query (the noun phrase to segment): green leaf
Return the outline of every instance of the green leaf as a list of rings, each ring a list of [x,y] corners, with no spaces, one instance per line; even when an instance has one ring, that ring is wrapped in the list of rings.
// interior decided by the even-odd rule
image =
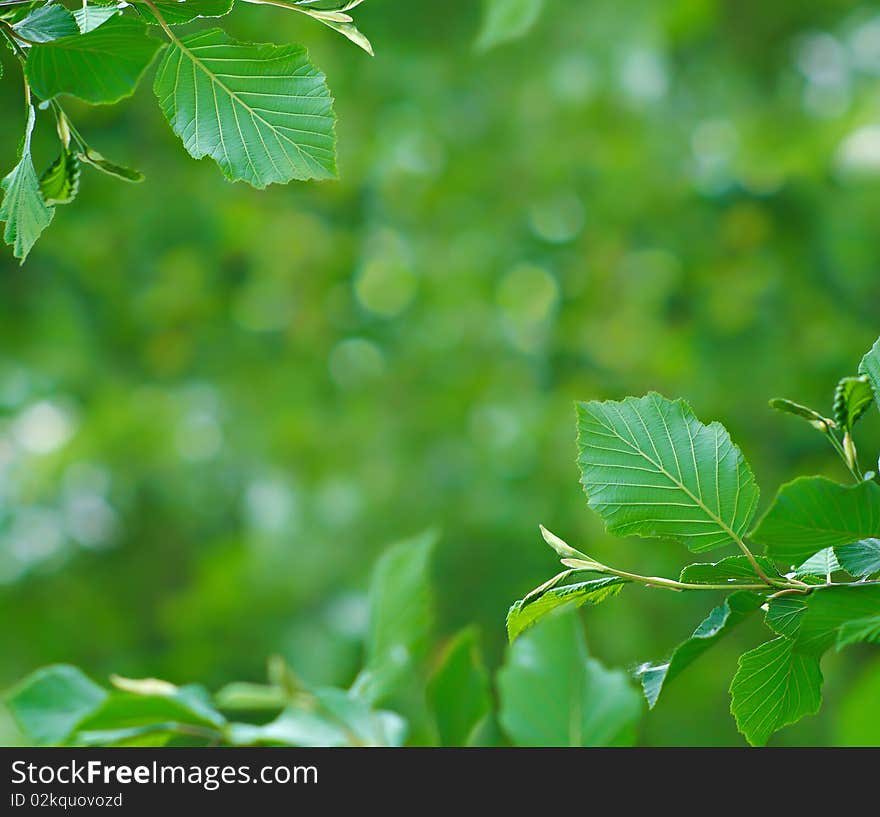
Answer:
[[[854,541],[871,537],[880,537],[880,486],[872,482],[864,482],[852,487],[842,486],[823,477],[802,477],[782,486],[773,503],[751,535],[754,541],[765,546],[768,555],[787,564],[799,564],[824,548],[848,544]]]
[[[230,743],[237,746],[260,745],[323,747],[365,746],[402,746],[406,736],[406,722],[395,713],[370,709],[366,702],[334,687],[315,690],[311,707],[289,707],[273,722],[260,726],[234,723],[227,730]]]
[[[872,348],[863,358],[859,367],[859,373],[867,375],[870,381],[878,408],[880,408],[880,339],[878,339]]]
[[[248,44],[232,41],[222,30],[216,28],[193,34],[169,46],[158,70],[154,88],[164,114],[189,153],[195,158],[212,157],[230,180],[244,180],[259,188],[296,179],[327,179],[335,177],[335,120],[330,93],[323,75],[310,63],[303,47]]]
[[[696,563],[686,566],[680,573],[680,582],[696,584],[709,584],[730,583],[733,587],[738,583],[763,583],[746,555],[735,555],[723,559],[716,563]],[[766,575],[772,578],[781,578],[779,573],[774,564],[769,558],[758,556],[756,560]]]
[[[833,405],[835,420],[838,426],[850,432],[855,424],[864,414],[873,402],[873,391],[867,374],[856,377],[848,377],[841,379],[836,388]]]
[[[786,595],[772,599],[769,603],[765,623],[776,633],[794,639],[798,634],[803,616],[807,610],[807,601],[803,595]]]
[[[731,686],[731,710],[740,731],[752,745],[764,746],[774,732],[806,715],[815,714],[821,706],[822,676],[818,659],[812,655],[795,652],[792,639],[779,637],[745,653],[739,660],[739,665]]]
[[[58,4],[52,3],[38,7],[31,12],[23,19],[12,27],[18,35],[34,43],[44,43],[53,41],[66,36],[78,34],[78,28],[74,16],[65,8]]]
[[[837,642],[840,629],[849,622],[869,618],[880,615],[880,584],[851,584],[818,589],[814,590],[807,599],[807,608],[801,620],[797,635],[797,651],[807,652],[819,657]]]
[[[794,573],[798,576],[805,576],[809,575],[825,577],[841,569],[841,566],[836,557],[834,549],[830,547],[817,552],[797,568]]]
[[[427,700],[437,726],[441,745],[453,747],[473,745],[492,710],[492,700],[490,679],[481,659],[476,631],[470,627],[457,635],[445,650],[438,666],[427,683]]]
[[[670,401],[655,393],[638,399],[630,397],[623,401],[578,403],[579,457],[581,479],[591,507],[603,518],[610,533],[668,539],[686,544],[692,551],[701,552],[728,545],[739,540],[750,524],[760,494],[750,467],[721,424],[702,425],[683,400]]]
[[[606,670],[597,660],[589,658],[580,625],[574,614],[550,618],[508,647],[505,663],[498,675],[500,702],[500,721],[504,730],[517,746],[590,746],[631,745],[635,738],[635,728],[642,710],[640,697],[623,672]]]
[[[40,184],[31,156],[31,141],[35,120],[35,113],[33,107],[29,106],[27,123],[25,133],[19,152],[19,161],[13,170],[5,177],[0,185],[3,195],[0,205],[0,221],[5,222],[4,239],[7,244],[13,247],[13,254],[23,263],[35,243],[44,230],[52,221],[54,210],[45,203],[40,190]]]
[[[53,665],[39,670],[26,678],[7,695],[5,702],[25,736],[36,745],[63,745],[82,721],[102,705],[107,696],[107,692],[88,678],[76,667],[65,665]]]
[[[113,177],[131,183],[141,183],[144,179],[143,174],[138,171],[110,161],[94,150],[87,148],[86,150],[77,154],[77,158],[81,161],[102,172]]]
[[[835,547],[834,552],[842,568],[852,575],[858,577],[867,577],[880,572],[880,538],[868,538],[855,542]]]
[[[116,4],[106,5],[101,5],[90,2],[74,10],[73,12],[78,28],[81,33],[86,34],[100,27],[110,19],[121,13],[120,9]]]
[[[77,34],[32,47],[29,52],[26,67],[26,75],[35,95],[47,100],[61,94],[67,94],[93,104],[109,104],[131,95],[161,45],[159,41],[147,36],[146,24],[130,18],[120,17],[108,21],[99,28],[86,34]]]
[[[40,181],[40,187],[45,203],[51,206],[68,204],[74,200],[78,192],[81,172],[80,162],[76,154],[68,150],[64,150],[58,158],[46,171]]]
[[[367,701],[374,703],[390,695],[405,676],[415,660],[424,653],[433,623],[433,601],[429,576],[431,556],[437,537],[432,531],[414,539],[400,543],[386,551],[376,565],[369,592],[370,608],[370,619],[364,667],[354,684],[353,690]]]
[[[198,18],[216,18],[225,16],[230,12],[233,6],[233,0],[152,0],[163,19],[168,25],[180,25],[188,23]],[[133,4],[141,16],[149,23],[158,24],[156,17],[150,9],[140,0],[133,0]]]
[[[221,688],[214,696],[214,700],[217,707],[225,711],[276,711],[284,708],[288,700],[285,690],[275,685],[240,682],[233,682]]]
[[[636,676],[641,682],[644,694],[650,708],[654,707],[665,684],[676,677],[716,642],[760,607],[763,602],[763,596],[747,591],[737,591],[728,596],[721,605],[714,608],[689,638],[677,647],[668,661],[662,664],[644,664],[636,670]]]
[[[507,617],[507,626],[509,641],[513,642],[524,632],[546,616],[564,609],[572,609],[587,605],[595,605],[615,596],[629,580],[618,577],[603,577],[565,586],[548,588],[543,592],[529,595],[513,604],[509,610]]]
[[[837,649],[847,646],[861,642],[880,643],[880,614],[870,617],[848,621],[841,625],[838,631]]]
[[[484,19],[482,29],[477,41],[477,49],[485,51],[499,45],[522,37],[534,26],[543,8],[544,0],[485,0]]]
[[[359,5],[363,1],[342,3],[316,3],[309,0],[246,0],[246,2],[261,5],[269,5],[294,10],[308,15],[341,34],[372,56],[374,52],[371,44],[367,37],[356,27],[351,16],[345,12]]]
[[[812,409],[792,401],[780,398],[774,398],[769,401],[770,407],[782,412],[794,415],[800,417],[810,423],[816,429],[824,432],[836,425],[833,420],[824,416]]]

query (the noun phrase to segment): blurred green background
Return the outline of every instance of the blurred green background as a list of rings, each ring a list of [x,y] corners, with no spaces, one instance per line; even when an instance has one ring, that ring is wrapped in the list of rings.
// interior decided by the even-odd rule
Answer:
[[[689,555],[673,544],[608,538],[588,511],[576,475],[573,401],[658,391],[687,398],[703,420],[721,419],[752,462],[767,503],[779,483],[806,471],[846,478],[821,436],[766,407],[777,394],[828,409],[832,390],[880,333],[880,4],[821,0],[549,0],[537,26],[523,39],[482,54],[474,48],[483,10],[478,0],[368,0],[356,16],[378,52],[374,60],[307,17],[242,3],[223,24],[237,39],[305,43],[337,98],[341,179],[260,191],[226,183],[213,163],[191,161],[159,113],[147,81],[132,101],[113,108],[69,107],[82,132],[101,153],[144,170],[148,181],[132,187],[86,171],[79,201],[62,209],[23,269],[4,251],[0,268],[0,687],[49,662],[74,662],[98,679],[111,672],[209,684],[262,677],[266,654],[280,653],[310,681],[346,684],[359,664],[368,572],[383,546],[430,526],[442,532],[434,568],[439,642],[470,621],[478,623],[491,665],[502,660],[506,607],[554,571],[554,558],[538,537],[538,522],[603,560],[638,572],[675,574]],[[757,619],[710,652],[674,685],[640,729],[643,744],[742,744],[728,711],[728,686],[739,654],[764,636]],[[637,589],[583,615],[591,651],[611,667],[660,658],[695,626],[715,600]],[[825,709],[774,738],[781,744],[880,743],[880,662],[869,647],[826,658]],[[10,55],[2,53],[0,156],[10,168],[20,133],[20,87]],[[880,450],[877,413],[866,422],[864,450]],[[0,715],[0,744],[18,740],[9,720]],[[52,161],[50,143],[36,140],[37,165]]]

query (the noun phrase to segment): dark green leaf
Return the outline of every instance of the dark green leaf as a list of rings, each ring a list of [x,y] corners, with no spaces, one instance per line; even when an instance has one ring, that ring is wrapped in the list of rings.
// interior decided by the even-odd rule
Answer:
[[[131,95],[161,45],[159,41],[148,36],[145,23],[126,17],[117,17],[106,22],[99,28],[86,34],[77,34],[32,47],[29,51],[26,68],[27,79],[36,95],[47,100],[61,94],[67,94],[93,104],[109,104]]]
[[[702,425],[684,401],[670,401],[653,392],[639,399],[630,397],[621,402],[578,403],[578,442],[581,479],[591,507],[606,521],[607,531],[621,535],[637,535],[679,541],[697,553],[737,542],[749,525],[760,495],[752,471],[721,424]]]
[[[801,594],[789,594],[770,600],[765,620],[767,625],[776,633],[790,638],[795,638],[799,630],[802,618],[807,609],[807,601],[805,596]]]
[[[180,0],[152,0],[165,22],[170,25],[179,25],[188,23],[198,18],[212,18],[223,17],[231,11],[233,4],[233,0]],[[148,23],[157,24],[156,18],[152,11],[140,0],[132,0],[134,6]]]
[[[806,715],[815,714],[820,709],[822,677],[818,659],[812,655],[795,652],[792,639],[779,637],[744,654],[739,660],[739,666],[731,686],[731,711],[735,718],[739,729],[752,745],[764,746],[774,732]]]
[[[837,425],[847,431],[851,431],[856,422],[862,417],[873,402],[873,393],[867,374],[857,377],[847,377],[842,379],[836,387],[834,399],[834,414]]]
[[[872,348],[863,358],[860,364],[859,373],[867,375],[870,381],[878,408],[880,408],[880,339],[878,339]]]
[[[872,482],[864,482],[852,487],[842,486],[823,477],[804,477],[783,485],[773,503],[751,535],[756,542],[765,546],[768,555],[787,564],[799,564],[821,550],[870,537],[880,537],[880,486]]]
[[[662,664],[645,664],[638,668],[635,675],[641,682],[649,707],[654,707],[666,683],[672,680],[708,649],[731,630],[759,608],[763,602],[763,596],[747,591],[737,591],[728,596],[721,605],[713,609],[689,638],[677,647],[668,661]]]
[[[83,152],[77,154],[78,159],[83,162],[106,174],[127,182],[134,183],[141,183],[144,179],[143,174],[138,171],[110,161],[106,159],[98,152],[89,148]]]
[[[848,621],[841,625],[838,631],[837,649],[861,642],[880,643],[880,614],[870,617]]]

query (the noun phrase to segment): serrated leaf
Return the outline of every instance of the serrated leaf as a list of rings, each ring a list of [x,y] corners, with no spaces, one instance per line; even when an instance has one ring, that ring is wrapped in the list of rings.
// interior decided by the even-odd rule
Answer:
[[[797,636],[797,650],[820,656],[837,642],[839,630],[850,621],[874,617],[880,614],[880,584],[852,584],[817,589],[807,598],[807,609],[802,617]]]
[[[31,141],[35,120],[35,113],[33,107],[29,106],[25,133],[19,152],[19,162],[0,184],[3,196],[0,206],[0,221],[5,222],[4,239],[7,244],[13,247],[13,254],[23,263],[38,238],[51,222],[54,215],[54,209],[48,206],[43,199],[40,189],[40,185],[31,156]]]
[[[796,576],[805,576],[809,575],[825,577],[841,569],[841,566],[836,556],[833,548],[829,547],[822,550],[813,555],[795,570]]]
[[[477,49],[484,51],[524,36],[536,23],[544,5],[544,0],[485,0],[483,25],[477,41]]]
[[[158,70],[154,88],[161,107],[173,129],[193,158],[213,157],[229,180],[244,180],[259,188],[296,179],[327,179],[335,177],[335,120],[330,93],[323,75],[310,63],[303,47],[237,43],[218,28],[195,33],[169,46]]]
[[[880,408],[880,339],[878,339],[870,351],[862,358],[859,368],[859,373],[867,375],[870,381],[878,408]]]
[[[683,543],[696,553],[732,544],[740,538],[750,524],[760,495],[752,471],[724,428],[718,422],[707,426],[698,421],[685,401],[670,401],[653,392],[639,399],[630,397],[623,401],[578,403],[578,442],[581,479],[591,508],[603,518],[610,533],[668,539]]]
[[[370,586],[370,617],[365,664],[351,689],[370,703],[376,703],[391,694],[406,675],[415,660],[424,653],[433,623],[433,598],[429,577],[431,556],[437,536],[431,531],[414,539],[403,542],[387,550],[377,563]]]
[[[739,660],[738,668],[731,685],[731,710],[739,728],[751,745],[764,746],[774,732],[806,715],[815,714],[821,706],[822,676],[818,660],[815,656],[795,652],[792,639],[779,637],[745,653]]]
[[[689,638],[677,647],[668,661],[662,664],[645,664],[636,669],[636,676],[641,682],[644,694],[650,708],[654,707],[665,684],[676,677],[694,661],[721,638],[759,608],[763,601],[763,596],[747,591],[737,591],[728,596],[721,605],[714,608]]]
[[[835,419],[838,426],[848,431],[852,431],[853,426],[864,414],[873,402],[873,391],[867,374],[856,377],[848,377],[841,379],[836,387],[833,406]]]
[[[226,16],[232,9],[234,0],[153,0],[153,4],[158,10],[164,21],[169,25],[182,25],[199,18],[216,18]],[[158,24],[156,17],[148,6],[140,0],[131,0],[133,4],[141,16],[149,23]]]
[[[802,477],[782,486],[772,504],[751,535],[755,542],[765,546],[768,555],[788,565],[802,563],[820,550],[850,543],[856,540],[880,537],[880,486],[872,482],[863,482],[855,486],[843,486],[823,477]]]
[[[841,625],[838,631],[837,649],[841,649],[846,646],[861,642],[880,643],[880,615],[849,621]]]
[[[82,721],[102,705],[108,693],[75,667],[66,665],[54,665],[38,670],[18,684],[6,697],[6,704],[24,734],[33,744],[44,746],[64,744]]]
[[[66,149],[47,170],[40,181],[40,187],[45,203],[50,206],[62,205],[70,203],[75,199],[78,192],[81,172],[80,162],[76,154]]]
[[[122,10],[115,4],[103,5],[90,2],[74,10],[73,14],[80,32],[86,34],[100,27],[110,19],[120,14]]]
[[[617,577],[604,577],[574,584],[551,588],[539,595],[529,596],[514,603],[509,610],[507,617],[507,626],[509,641],[513,642],[524,632],[546,616],[564,609],[569,609],[598,604],[617,595],[625,584],[629,583],[628,579]]]
[[[93,104],[111,104],[131,95],[161,45],[159,41],[148,36],[145,23],[126,17],[118,17],[108,21],[99,28],[86,34],[77,34],[32,47],[27,58],[26,75],[34,93],[45,101],[61,94],[67,94]]]
[[[53,41],[63,37],[77,34],[78,28],[74,16],[62,5],[51,3],[36,8],[12,27],[18,35],[33,43],[44,43]]]
[[[138,171],[110,161],[98,152],[89,148],[84,151],[76,154],[78,159],[103,173],[126,182],[133,183],[141,183],[144,179],[143,174]]]
[[[803,616],[807,610],[807,601],[805,596],[801,594],[791,594],[777,597],[770,601],[765,619],[767,626],[776,633],[794,639],[798,634]]]
[[[441,745],[451,747],[472,745],[492,710],[491,682],[480,655],[476,631],[470,628],[459,633],[445,650],[438,666],[429,679],[426,692],[426,697],[437,727]]]
[[[504,665],[498,675],[501,726],[513,742],[520,746],[592,746],[629,745],[634,742],[636,725],[643,709],[640,697],[623,672],[608,670],[588,655],[581,627],[575,615],[570,614],[550,618],[508,647]]]
[[[867,577],[880,572],[880,538],[868,538],[853,543],[837,546],[834,550],[840,565],[850,574],[857,577]]]
[[[716,584],[730,583],[732,587],[739,583],[762,583],[762,579],[757,574],[749,559],[744,555],[735,555],[723,559],[716,563],[696,563],[686,566],[680,573],[680,582],[696,584]],[[781,578],[776,566],[770,558],[758,556],[756,560],[766,575],[772,578]]]
[[[796,416],[806,420],[817,430],[824,431],[835,426],[834,422],[831,418],[827,418],[810,408],[797,403],[793,401],[781,398],[774,398],[769,401],[770,407],[776,410]]]

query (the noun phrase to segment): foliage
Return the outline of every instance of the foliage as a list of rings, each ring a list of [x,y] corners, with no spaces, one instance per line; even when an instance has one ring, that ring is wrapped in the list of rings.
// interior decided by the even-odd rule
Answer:
[[[112,676],[110,689],[97,685],[77,667],[56,664],[36,671],[10,690],[5,701],[26,738],[34,745],[115,746],[229,745],[234,746],[400,746],[407,740],[446,746],[495,745],[508,740],[515,745],[615,745],[633,742],[642,705],[624,672],[607,670],[588,656],[579,623],[570,617],[558,618],[523,638],[510,650],[507,663],[498,676],[501,699],[499,716],[506,738],[494,728],[494,700],[474,629],[466,629],[450,641],[422,682],[427,704],[419,715],[430,722],[426,736],[414,735],[403,715],[376,706],[398,694],[409,678],[425,674],[418,658],[432,629],[429,570],[436,535],[428,533],[390,548],[378,562],[371,581],[370,636],[364,668],[349,690],[306,684],[278,655],[270,659],[266,683],[232,682],[212,694],[202,685],[177,686],[163,680]],[[543,687],[537,695],[531,685],[537,681]]]
[[[336,177],[335,117],[330,92],[322,73],[311,63],[304,47],[236,42],[218,27],[180,36],[173,28],[199,19],[223,17],[233,10],[233,0],[138,0],[132,3],[87,0],[73,12],[53,0],[4,3],[0,15],[0,35],[21,63],[25,84],[26,133],[17,166],[3,182],[4,197],[0,219],[6,222],[5,239],[22,263],[52,218],[54,206],[72,203],[78,192],[81,163],[125,181],[141,181],[140,173],[109,162],[87,144],[67,114],[65,96],[94,105],[114,104],[132,95],[159,50],[163,51],[153,89],[166,118],[193,158],[212,157],[230,181],[244,180],[257,187],[294,180],[323,179]],[[347,14],[364,0],[244,0],[298,11],[335,29],[372,55],[372,47]],[[31,141],[36,108],[52,110],[61,152],[37,184],[31,156]],[[165,46],[150,31],[157,25],[169,40]]]
[[[771,404],[804,418],[831,442],[855,480],[855,485],[844,486],[822,477],[803,477],[784,486],[750,534],[759,493],[750,467],[721,424],[702,425],[683,400],[672,402],[654,393],[639,399],[578,404],[578,462],[589,505],[605,522],[609,532],[678,542],[696,553],[734,545],[742,552],[713,564],[686,565],[679,580],[639,575],[609,567],[576,550],[542,527],[544,536],[567,570],[514,604],[507,615],[510,640],[572,599],[598,603],[617,593],[596,593],[599,582],[637,584],[686,592],[734,590],[662,664],[643,664],[637,671],[650,707],[655,706],[664,686],[721,637],[761,607],[766,611],[765,621],[775,637],[743,655],[731,685],[731,711],[741,732],[753,745],[764,745],[777,730],[820,710],[823,680],[819,660],[830,647],[880,641],[880,579],[876,540],[880,532],[880,487],[876,470],[863,472],[853,433],[855,423],[879,394],[866,376],[842,379],[834,394],[834,421],[789,401],[776,400]],[[880,362],[877,344],[862,362],[862,370],[872,371]],[[561,584],[571,576],[586,573],[606,576],[574,584]],[[756,556],[749,541],[765,546],[766,556]]]

